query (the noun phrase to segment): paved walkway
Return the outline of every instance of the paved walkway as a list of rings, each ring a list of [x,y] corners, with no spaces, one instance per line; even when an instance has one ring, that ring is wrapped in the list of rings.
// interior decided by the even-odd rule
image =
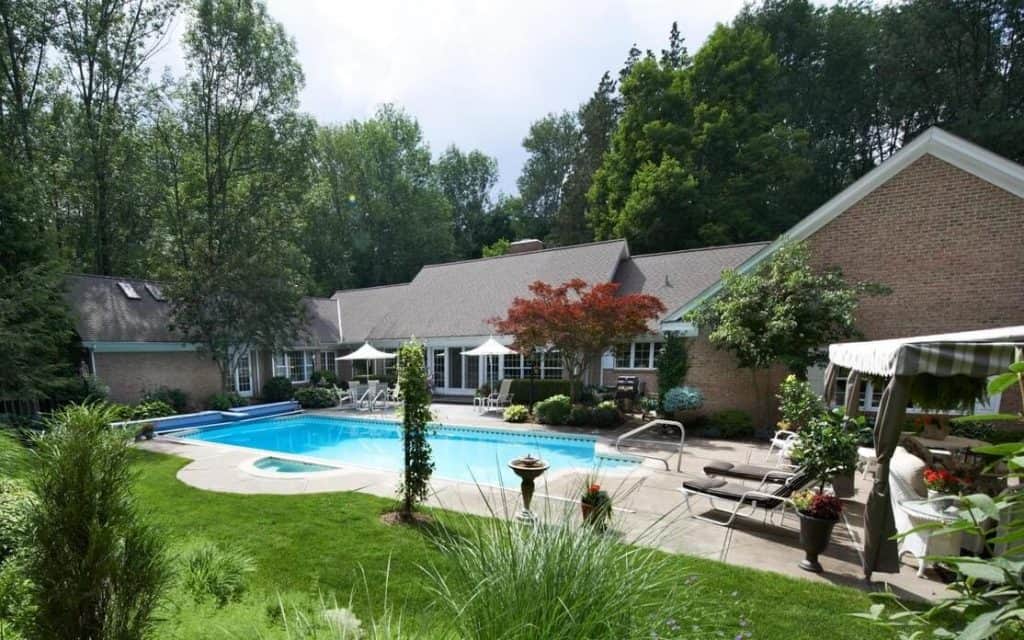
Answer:
[[[841,523],[835,527],[832,544],[821,559],[825,572],[819,575],[806,573],[796,566],[803,556],[798,544],[798,520],[792,513],[780,524],[763,523],[760,515],[742,519],[731,530],[688,517],[679,489],[683,479],[702,477],[701,467],[710,459],[760,463],[766,458],[764,445],[714,440],[687,439],[681,473],[676,473],[674,453],[658,454],[671,459],[671,472],[651,459],[627,475],[606,475],[600,481],[612,494],[616,508],[612,526],[624,539],[674,552],[722,560],[732,564],[772,571],[802,578],[871,589],[889,588],[902,597],[936,598],[949,593],[939,581],[919,578],[908,563],[899,574],[875,574],[872,584],[864,582],[856,546]],[[244,468],[262,455],[254,450],[205,443],[197,444],[158,439],[141,445],[148,449],[193,459],[177,474],[180,480],[195,487],[219,492],[289,494],[340,491],[359,491],[383,497],[395,497],[399,473],[355,467],[281,478]],[[482,487],[469,483],[438,479],[432,482],[433,494],[427,504],[459,512],[483,515],[514,513],[519,506],[518,488]],[[568,517],[579,518],[577,500],[585,480],[584,473],[565,473],[539,480],[533,508],[543,518]],[[510,427],[497,417],[478,416],[469,406],[434,405],[435,416],[443,424]],[[870,481],[858,476],[856,499],[847,502],[847,511],[855,536],[860,537],[864,498]],[[561,432],[593,433],[607,446],[616,434],[582,429],[557,429]],[[693,502],[698,513],[712,513],[706,500]],[[337,410],[312,413],[344,415]],[[541,428],[530,424],[523,429]]]

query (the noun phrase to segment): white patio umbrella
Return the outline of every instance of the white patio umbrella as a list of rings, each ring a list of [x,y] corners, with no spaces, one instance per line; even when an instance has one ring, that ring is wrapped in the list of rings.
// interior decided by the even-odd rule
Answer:
[[[462,356],[479,356],[483,357],[512,355],[518,352],[500,343],[492,337],[476,348],[462,352]],[[494,382],[488,379],[487,381],[489,384]],[[489,377],[489,366],[486,370]]]
[[[362,360],[366,361],[366,367],[367,375],[369,375],[369,362],[375,360],[387,360],[397,358],[396,354],[380,351],[367,342],[357,350],[349,354],[335,358],[338,360],[350,360],[348,361]]]

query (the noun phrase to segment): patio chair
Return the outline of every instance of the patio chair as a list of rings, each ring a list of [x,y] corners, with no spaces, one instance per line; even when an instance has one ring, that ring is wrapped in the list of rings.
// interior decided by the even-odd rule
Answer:
[[[962,537],[960,533],[934,535],[927,530],[913,531],[927,522],[940,522],[947,519],[937,513],[931,514],[924,508],[915,510],[904,507],[904,503],[911,501],[923,501],[927,499],[927,491],[923,481],[923,473],[927,466],[924,460],[912,454],[902,447],[897,447],[890,462],[889,480],[890,492],[895,529],[901,536],[898,541],[899,556],[909,553],[918,561],[918,576],[922,577],[930,562],[926,558],[937,556],[959,556]]]
[[[338,404],[336,408],[340,410],[346,407],[346,405],[355,405],[355,399],[350,391],[344,390],[333,384],[332,389],[336,396]]]
[[[771,440],[768,452],[765,459],[766,461],[770,460],[774,452],[777,455],[780,462],[787,457],[797,441],[798,433],[789,430],[781,429],[776,431]]]
[[[814,479],[801,471],[791,475],[783,482],[770,491],[762,487],[755,489],[720,478],[713,477],[684,481],[680,490],[683,494],[687,509],[691,517],[721,526],[731,527],[743,507],[749,507],[751,515],[757,508],[764,509],[764,521],[778,509],[784,518],[785,506],[792,506],[791,495],[811,485]],[[693,510],[690,500],[691,496],[704,497],[708,499],[713,509],[728,512],[729,516],[726,522],[696,514]],[[718,509],[713,502],[717,499],[732,503],[732,509]]]
[[[495,411],[502,411],[511,404],[513,395],[510,390],[511,390],[512,379],[503,379],[498,392],[493,394],[487,398],[484,410],[485,413]]]
[[[371,411],[374,409],[374,403],[379,394],[377,380],[368,381],[366,389],[359,398],[356,405],[357,409],[365,409]]]

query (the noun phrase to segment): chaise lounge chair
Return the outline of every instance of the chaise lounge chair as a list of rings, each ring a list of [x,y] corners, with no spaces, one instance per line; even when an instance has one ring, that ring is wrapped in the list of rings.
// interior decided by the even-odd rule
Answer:
[[[502,411],[512,403],[511,383],[512,379],[503,379],[498,392],[494,393],[486,399],[483,409],[484,413],[496,411]]]
[[[765,511],[765,519],[778,508],[784,513],[786,505],[792,506],[791,495],[811,485],[814,480],[801,470],[794,473],[770,490],[764,487],[751,488],[719,477],[713,477],[684,481],[681,490],[691,517],[721,526],[731,527],[743,507],[750,507],[752,512],[759,507]],[[717,499],[732,503],[732,510],[722,509],[730,515],[725,522],[696,514],[690,503],[690,496],[707,497],[713,509],[719,510],[713,502]]]

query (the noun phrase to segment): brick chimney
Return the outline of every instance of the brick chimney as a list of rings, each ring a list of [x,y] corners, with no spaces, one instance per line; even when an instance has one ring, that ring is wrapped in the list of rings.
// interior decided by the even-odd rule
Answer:
[[[540,240],[536,239],[523,239],[510,243],[507,253],[507,255],[525,253],[543,250],[545,247],[544,243]]]

